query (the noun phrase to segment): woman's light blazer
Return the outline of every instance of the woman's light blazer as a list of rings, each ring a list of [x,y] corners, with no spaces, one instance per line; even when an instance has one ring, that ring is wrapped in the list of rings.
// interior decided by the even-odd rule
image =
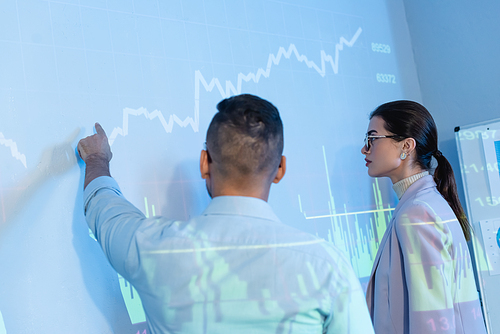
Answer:
[[[403,333],[452,333],[481,334],[486,332],[477,292],[470,255],[466,241],[460,225],[450,206],[438,191],[432,176],[428,175],[417,180],[407,189],[397,206],[378,249],[368,286],[366,298],[376,333],[380,334]]]

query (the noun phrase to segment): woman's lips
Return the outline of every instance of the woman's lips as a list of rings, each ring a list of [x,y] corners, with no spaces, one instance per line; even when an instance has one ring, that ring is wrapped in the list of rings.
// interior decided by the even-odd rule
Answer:
[[[368,166],[372,161],[371,161],[367,159],[365,159],[367,168]]]

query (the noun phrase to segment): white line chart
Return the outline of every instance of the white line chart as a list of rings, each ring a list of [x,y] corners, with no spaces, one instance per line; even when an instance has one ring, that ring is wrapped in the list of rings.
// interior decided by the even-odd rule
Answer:
[[[223,99],[241,93],[243,82],[253,81],[254,83],[258,83],[262,77],[269,78],[273,65],[279,65],[282,58],[289,59],[293,54],[297,61],[305,64],[308,68],[312,68],[322,77],[326,76],[327,64],[331,65],[332,70],[334,74],[338,74],[340,51],[344,50],[344,46],[352,47],[358,39],[363,30],[360,26],[356,32],[350,40],[340,36],[339,42],[335,46],[335,52],[334,56],[328,54],[323,50],[320,51],[321,55],[321,64],[318,66],[315,62],[308,59],[306,55],[300,53],[294,44],[290,44],[288,48],[279,47],[277,54],[269,54],[266,68],[260,68],[255,72],[251,72],[247,74],[242,73],[238,73],[236,86],[229,80],[225,82],[225,89],[218,78],[214,77],[208,82],[199,70],[195,70],[195,94],[194,117],[188,116],[182,121],[177,115],[173,114],[169,116],[167,121],[161,111],[157,110],[149,112],[143,107],[137,109],[123,108],[123,123],[122,127],[115,127],[112,131],[109,140],[111,146],[118,135],[127,136],[128,132],[129,116],[143,116],[150,120],[158,119],[167,133],[171,133],[174,125],[177,124],[181,127],[191,126],[194,132],[199,132],[199,111],[200,85],[202,85],[206,92],[212,92],[216,87]]]
[[[144,115],[147,119],[152,120],[158,118],[163,127],[167,133],[171,133],[174,123],[177,123],[180,127],[185,127],[189,125],[192,127],[194,132],[198,132],[199,124],[199,111],[195,109],[195,114],[194,118],[188,117],[183,121],[176,115],[170,115],[167,123],[161,111],[155,110],[152,112],[148,112],[146,108],[141,107],[137,109],[125,108],[123,110],[123,123],[122,127],[115,127],[111,133],[109,137],[109,144],[112,145],[118,135],[127,136],[128,132],[129,116],[139,116]]]
[[[13,157],[18,160],[23,164],[26,169],[27,167],[26,158],[24,154],[22,154],[18,151],[17,144],[11,139],[6,139],[3,134],[3,133],[0,132],[0,145],[7,146],[5,147],[10,148],[11,153],[12,157]]]

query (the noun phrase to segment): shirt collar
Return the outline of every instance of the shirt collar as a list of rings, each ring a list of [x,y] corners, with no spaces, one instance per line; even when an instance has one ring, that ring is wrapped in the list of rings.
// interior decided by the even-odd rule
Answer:
[[[395,191],[398,197],[398,199],[401,199],[403,195],[410,186],[419,179],[430,174],[427,170],[423,172],[419,173],[403,179],[393,184],[393,188]]]
[[[436,184],[434,180],[432,175],[427,175],[422,177],[413,183],[402,196],[398,205],[399,207],[399,203],[401,203],[405,201],[416,193],[422,190],[433,187],[436,187]]]
[[[234,196],[218,196],[214,198],[201,215],[234,215],[254,217],[273,221],[280,222],[278,218],[274,213],[270,205],[266,202],[260,199],[254,197]]]

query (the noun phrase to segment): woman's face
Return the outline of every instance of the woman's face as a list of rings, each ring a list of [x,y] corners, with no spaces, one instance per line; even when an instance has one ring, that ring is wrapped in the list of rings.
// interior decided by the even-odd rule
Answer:
[[[376,138],[370,140],[371,144],[369,150],[365,145],[360,152],[365,155],[366,166],[368,167],[368,174],[372,177],[390,177],[393,182],[399,178],[403,168],[400,156],[403,151],[403,142],[398,142],[390,138]],[[386,130],[384,126],[385,122],[382,118],[375,116],[370,120],[367,132],[368,136],[374,135],[372,136],[394,135]]]

